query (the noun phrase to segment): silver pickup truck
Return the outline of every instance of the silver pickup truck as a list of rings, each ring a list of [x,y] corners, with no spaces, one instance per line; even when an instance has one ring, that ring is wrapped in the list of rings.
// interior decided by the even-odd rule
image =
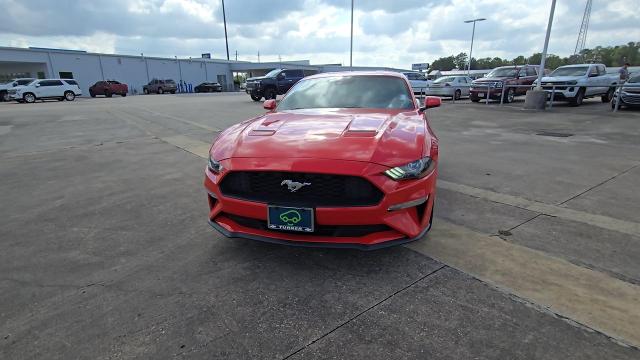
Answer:
[[[549,99],[553,93],[554,101],[567,101],[573,106],[580,106],[585,98],[600,96],[603,103],[610,102],[615,91],[615,87],[618,82],[619,77],[615,74],[607,74],[605,65],[601,64],[577,64],[575,65],[568,65],[559,67],[547,76],[543,77],[541,83]]]

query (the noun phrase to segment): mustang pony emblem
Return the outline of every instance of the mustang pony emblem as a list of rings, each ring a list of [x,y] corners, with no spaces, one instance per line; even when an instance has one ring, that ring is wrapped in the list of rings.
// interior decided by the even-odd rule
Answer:
[[[284,180],[281,182],[281,186],[283,185],[287,185],[289,191],[290,190],[291,192],[295,192],[301,188],[305,186],[308,186],[312,184],[310,183],[303,183],[297,182],[290,180],[286,179],[288,180]]]

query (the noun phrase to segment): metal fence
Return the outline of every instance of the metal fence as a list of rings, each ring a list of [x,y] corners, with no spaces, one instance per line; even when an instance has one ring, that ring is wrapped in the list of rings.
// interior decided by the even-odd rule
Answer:
[[[495,92],[496,89],[500,89],[500,106],[504,105],[505,91],[511,88],[524,88],[528,90],[535,88],[535,85],[510,85],[499,87],[492,84],[485,85],[481,84],[477,85],[469,86],[469,88],[480,89],[486,89],[485,96],[482,100],[488,105],[491,98],[491,94]],[[545,85],[543,89],[549,93],[547,104],[548,108],[552,109],[554,104],[561,101],[555,100],[556,90],[559,91],[569,87],[586,88],[602,88],[606,86],[589,85],[576,86],[574,85],[559,84],[559,85]],[[609,89],[613,89],[615,94],[616,92],[621,93],[620,89],[625,85],[623,84],[616,84],[618,85],[607,86]],[[427,96],[427,92],[431,87],[429,84],[426,88],[422,88],[420,95],[422,97]],[[619,107],[620,101],[616,101],[615,105],[612,109],[613,112],[617,112]],[[456,102],[455,96],[451,96],[453,104]],[[613,95],[610,101],[613,101]],[[443,98],[447,96],[439,96]]]

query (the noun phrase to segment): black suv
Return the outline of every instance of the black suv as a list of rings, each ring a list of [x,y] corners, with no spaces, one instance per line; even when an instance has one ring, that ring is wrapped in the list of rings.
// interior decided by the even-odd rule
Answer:
[[[260,101],[263,96],[266,100],[275,99],[277,95],[285,94],[291,87],[305,76],[303,70],[285,69],[275,69],[263,76],[250,78],[246,80],[246,91],[254,101]]]

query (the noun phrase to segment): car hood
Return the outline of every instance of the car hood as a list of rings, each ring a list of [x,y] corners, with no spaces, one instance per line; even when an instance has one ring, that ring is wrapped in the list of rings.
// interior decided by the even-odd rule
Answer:
[[[472,81],[475,82],[490,82],[501,81],[511,79],[515,79],[512,77],[492,77],[490,78],[482,78]]]
[[[247,82],[252,81],[256,81],[261,80],[269,78],[265,76],[261,76],[259,77],[253,77],[246,79]]]
[[[371,111],[360,109],[323,109],[321,110],[301,110],[269,113],[259,117],[236,125],[222,132],[211,148],[211,155],[218,160],[230,158],[318,158],[370,162],[390,166],[397,166],[422,158],[425,145],[431,148],[431,138],[427,136],[426,121],[415,111]]]
[[[555,76],[557,77],[550,76],[546,76],[542,78],[542,82],[560,82],[576,80],[585,77],[583,76]]]

